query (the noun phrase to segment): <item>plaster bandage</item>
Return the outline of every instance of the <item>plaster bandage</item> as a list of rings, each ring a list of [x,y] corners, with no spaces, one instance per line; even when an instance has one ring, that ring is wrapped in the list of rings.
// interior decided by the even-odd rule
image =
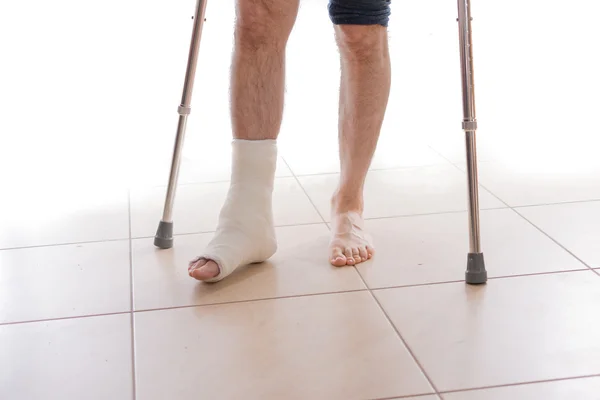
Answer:
[[[219,275],[205,282],[217,282],[229,275],[241,266],[265,261],[275,253],[277,246],[274,228],[272,208],[272,197],[277,157],[277,146],[275,140],[243,140],[235,139],[232,144],[232,170],[230,188],[225,202],[220,214],[216,233],[203,253],[195,261],[204,259],[216,262],[220,269]]]

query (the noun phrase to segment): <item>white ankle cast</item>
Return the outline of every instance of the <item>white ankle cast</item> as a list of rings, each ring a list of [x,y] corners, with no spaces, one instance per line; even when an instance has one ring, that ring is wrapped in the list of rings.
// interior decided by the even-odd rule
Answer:
[[[222,280],[240,266],[265,261],[275,253],[277,247],[273,223],[272,204],[272,196],[277,158],[277,146],[275,140],[257,140],[253,141],[235,139],[232,144],[233,151],[232,158],[232,171],[230,188],[224,205],[220,213],[218,226],[215,235],[203,253],[196,260],[211,260],[217,263],[220,269],[219,275],[205,282],[214,282]]]

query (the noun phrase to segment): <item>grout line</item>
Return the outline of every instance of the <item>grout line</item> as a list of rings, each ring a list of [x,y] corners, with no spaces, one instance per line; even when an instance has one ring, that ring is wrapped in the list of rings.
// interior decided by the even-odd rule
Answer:
[[[125,241],[129,239],[127,236],[121,238],[117,238],[57,243],[25,246],[18,246],[14,247],[0,248],[0,252],[5,251],[53,247],[102,243],[111,242]],[[600,202],[600,200],[586,200],[567,202],[549,203],[545,203],[521,206],[510,206],[495,195],[482,185],[480,185],[505,205],[500,207],[482,208],[479,210],[482,212],[494,210],[502,210],[511,209],[517,211],[518,209],[548,206],[557,206],[567,204],[571,204]],[[379,217],[364,218],[365,221],[401,218],[455,214],[466,213],[468,210],[453,210],[451,211],[443,211],[426,213],[408,214],[401,214],[389,216]],[[282,228],[298,226],[325,224],[329,223],[323,217],[317,209],[317,213],[324,222],[311,222],[291,224],[276,225],[275,228]],[[180,233],[173,235],[176,237],[181,236],[206,234],[213,233],[216,231],[199,231]],[[155,236],[132,236],[131,240],[150,239]],[[309,196],[310,203],[316,208]],[[304,192],[306,194],[303,186],[301,185]]]
[[[386,286],[369,288],[369,290],[374,291],[379,291],[391,289],[400,289],[416,287],[430,286],[434,286],[447,284],[464,283],[464,279],[459,280],[443,281],[436,282],[426,283],[399,285]],[[492,277],[488,279],[493,279]],[[358,267],[357,270],[358,272]],[[360,272],[359,273],[360,276]]]
[[[278,296],[274,297],[261,298],[242,300],[238,300],[222,302],[201,304],[196,304],[180,306],[163,307],[147,309],[142,309],[134,311],[134,313],[140,313],[172,310],[190,308],[195,308],[215,306],[231,305],[245,303],[252,303],[264,301],[278,300],[294,298],[312,297],[334,295],[348,293],[365,292],[369,290],[366,288],[364,289],[356,289],[344,291],[334,291],[328,292],[310,293],[295,295]]]
[[[486,191],[503,204],[505,205],[505,208],[513,208],[493,192],[483,185],[481,183],[479,179],[479,168],[477,169],[477,176],[478,186]],[[433,151],[446,160],[453,166],[465,175],[469,174],[458,165],[431,146],[429,146]],[[477,161],[477,168],[481,162]],[[481,211],[481,205],[480,208]]]
[[[305,223],[289,224],[275,225],[274,228],[277,229],[282,228],[286,228],[300,226],[323,225],[323,222],[303,222]],[[200,231],[196,232],[188,232],[175,234],[173,235],[175,238],[178,237],[196,235],[209,234],[217,232],[215,231]],[[131,240],[151,239],[155,236],[136,236],[131,238],[133,239]]]
[[[390,397],[376,398],[370,400],[385,400],[406,399],[417,399],[426,397],[431,396],[435,396],[439,399],[441,399],[440,395],[437,393],[428,393],[426,394],[406,395]]]
[[[366,282],[364,278],[361,274],[356,265],[353,265],[353,267],[369,293],[389,323],[396,333],[398,337],[402,343],[409,353],[413,360],[416,364],[428,382],[430,386],[434,390],[436,395],[439,395],[439,392],[432,380],[425,370],[413,351],[408,345],[408,344],[402,336],[399,330],[392,321],[380,302],[375,295],[372,290]],[[329,230],[331,230],[328,224],[327,226]]]
[[[114,312],[93,314],[59,317],[53,318],[49,318],[30,320],[25,320],[8,322],[0,323],[0,326],[9,325],[28,324],[33,323],[46,322],[67,320],[83,318],[102,317],[107,316],[122,315],[131,313],[131,311],[120,311]]]
[[[424,376],[428,382],[430,386],[434,390],[436,395],[439,395],[439,391],[431,378],[428,374],[423,366],[416,356],[416,355],[401,334],[399,329],[396,326],[384,308],[371,289],[368,290],[368,291],[384,315],[388,322],[394,330],[402,343]],[[356,267],[355,265],[354,267],[364,284],[368,289],[368,285]]]
[[[512,208],[510,209],[525,208],[539,207],[550,206],[554,206],[570,204],[589,203],[596,202],[600,202],[600,199],[596,198],[589,199],[585,200],[578,200],[562,201],[546,203],[542,203],[521,205],[511,206],[505,201],[484,185],[480,182],[478,182],[480,187],[484,189],[495,197],[498,201],[502,202],[506,206],[503,208]],[[463,169],[457,164],[453,162],[438,152],[439,155],[447,160],[464,174],[467,174],[467,171]],[[497,161],[485,161],[485,163],[494,162],[499,162]],[[481,162],[482,161],[478,161],[478,167]],[[432,149],[437,152],[433,147]],[[478,176],[479,178],[479,171]]]
[[[389,216],[379,217],[364,218],[365,221],[382,220],[388,219],[403,218],[420,217],[424,216],[447,215],[467,213],[467,210],[453,210],[449,211],[445,211],[414,214],[402,214]],[[316,210],[318,215],[324,221],[318,222],[308,222],[291,224],[275,225],[274,229],[282,228],[286,228],[300,226],[308,226],[315,225],[330,224],[331,222],[325,220],[309,197],[311,204]],[[197,232],[189,232],[174,234],[174,237],[207,234],[213,233],[216,231],[199,231]],[[480,210],[483,212],[497,210],[506,210],[510,207],[493,207],[491,208],[487,208]],[[155,236],[136,236],[131,238],[134,240],[151,239]],[[304,188],[302,188],[304,193],[308,196]]]
[[[446,394],[467,392],[490,389],[510,387],[530,385],[536,384],[557,382],[590,378],[600,377],[600,374],[591,374],[589,375],[583,375],[568,377],[550,379],[522,382],[506,384],[492,385],[471,388],[450,390],[440,392],[439,394]]]
[[[512,206],[513,209],[530,208],[548,206],[556,206],[573,204],[588,203],[593,203],[600,202],[600,199],[590,199],[588,200],[578,200],[566,201],[550,203],[534,204],[522,205],[516,206]]]
[[[424,168],[429,168],[439,166],[444,166],[447,164],[443,162],[436,163],[418,165],[397,166],[385,168],[386,167],[378,168],[369,168],[368,173],[372,172],[383,171],[400,171],[417,169]],[[298,177],[310,177],[323,176],[340,175],[340,170],[335,172],[329,172],[311,173],[297,174]],[[294,176],[295,174],[285,159],[284,161]],[[448,161],[445,158],[444,161]]]
[[[24,320],[0,323],[0,326],[7,325],[13,325],[64,320],[83,318],[87,318],[148,312],[168,310],[173,310],[182,308],[203,307],[234,304],[263,301],[284,299],[300,297],[306,297],[358,292],[368,291],[372,292],[396,289],[402,289],[415,287],[432,286],[448,284],[464,283],[464,280],[459,280],[435,282],[370,288],[366,284],[364,280],[356,268],[355,269],[365,285],[365,289],[355,289],[351,290],[311,293],[292,295],[259,298],[253,299],[228,301],[202,304],[194,304],[178,306],[162,307],[135,310],[131,311],[123,311],[104,313],[61,317],[30,320]],[[509,279],[533,276],[559,274],[590,271],[587,268],[573,270],[544,272],[514,275],[505,276],[489,277],[488,280],[496,280]]]
[[[211,303],[201,304],[194,304],[178,306],[161,307],[142,309],[130,311],[123,311],[108,313],[93,314],[74,316],[61,317],[41,319],[16,321],[0,323],[0,326],[9,325],[14,325],[34,323],[66,320],[84,318],[89,318],[107,316],[130,314],[159,311],[172,310],[187,308],[202,307],[217,306],[235,304],[256,302],[274,300],[286,299],[300,297],[308,297],[340,294],[366,291],[369,289],[365,288],[363,289],[357,289],[342,291],[336,291],[312,293],[293,295],[269,297],[241,300],[237,300]]]
[[[548,233],[543,230],[527,218],[516,209],[512,208],[513,213],[514,212],[536,229],[565,251],[589,269],[593,271],[593,268],[560,243],[553,237]]]
[[[548,233],[531,221],[517,210],[521,208],[527,208],[543,206],[550,206],[566,204],[572,204],[594,202],[600,201],[598,199],[564,202],[542,204],[521,206],[511,206],[492,191],[478,181],[479,186],[484,189],[508,208],[553,242],[590,270],[596,274],[600,275],[594,268],[585,262]],[[436,150],[432,148],[435,151],[442,157],[449,161],[458,169],[466,175],[466,171],[462,170],[459,166],[451,161]]]
[[[551,271],[531,273],[518,274],[509,276],[488,277],[489,280],[498,280],[508,278],[517,278],[535,276],[540,276],[558,274],[562,274],[578,272],[586,272],[590,270],[586,268],[578,268],[576,269],[565,270],[559,271]]]
[[[433,388],[436,394],[439,394],[438,390],[431,379],[426,372],[421,364],[416,357],[412,350],[402,336],[399,331],[393,323],[388,315],[383,308],[381,304],[376,297],[373,292],[369,287],[362,275],[360,273],[356,265],[352,265],[355,271],[363,283],[364,286],[367,290],[384,315],[388,322],[394,330],[400,340],[403,344],[426,379],[431,387]],[[327,228],[331,231],[328,223]]]
[[[468,213],[468,210],[458,210],[444,211],[424,213],[410,214],[402,214],[389,216],[379,217],[364,218],[365,221],[376,220],[392,219],[397,218],[406,218],[428,216],[445,215],[460,214],[464,214]],[[502,207],[481,208],[480,211],[481,212],[496,210],[506,210],[511,208],[503,205]]]
[[[33,249],[38,248],[55,247],[66,246],[84,244],[93,244],[109,242],[125,241],[129,239],[126,237],[121,237],[123,238],[104,239],[84,241],[68,242],[50,244],[46,244],[26,246],[21,246],[5,248],[0,248],[0,252],[5,251],[18,250]]]
[[[117,242],[121,241],[123,242],[129,240],[128,236],[123,238],[102,239],[85,241],[65,242],[52,244],[48,244],[25,246],[4,248],[0,248],[0,252],[4,251],[19,250],[34,249],[38,248],[55,247],[78,245],[95,244],[110,242]],[[314,225],[320,225],[324,222],[306,222],[304,223],[288,224],[276,225],[275,228],[283,228],[299,226]],[[214,233],[216,231],[199,231],[197,232],[189,232],[174,234],[175,237],[182,236]],[[135,236],[131,237],[132,240],[147,239],[151,239],[155,237],[153,236]]]
[[[135,341],[135,333],[134,308],[134,291],[133,268],[133,255],[132,234],[131,236],[132,229],[131,206],[131,190],[128,193],[128,210],[129,250],[129,268],[130,290],[130,322],[131,342],[131,346],[132,390],[133,400],[136,400],[137,396],[136,377],[136,364]]]
[[[277,156],[282,160],[289,170],[292,175],[276,175],[274,179],[283,179],[295,177],[307,177],[322,176],[339,175],[341,171],[331,172],[320,172],[300,174],[295,174],[289,164],[282,155]],[[402,170],[424,168],[445,165],[444,163],[440,162],[439,163],[435,163],[419,165],[412,165],[376,168],[369,168],[367,172],[376,171],[381,171]],[[218,184],[229,183],[231,179],[215,179],[217,180],[195,181],[186,181],[178,183],[178,186],[185,186],[211,184]],[[162,188],[166,189],[167,185],[150,183],[146,185],[133,185],[129,188],[135,191],[140,190],[157,189]],[[445,162],[449,160],[444,157]]]
[[[586,272],[590,270],[587,268],[576,268],[578,269],[573,269],[557,271],[550,271],[527,273],[510,275],[498,276],[492,276],[488,277],[488,280],[502,280],[507,279],[527,277],[534,276],[542,276],[547,275],[571,273],[578,272]],[[391,289],[400,289],[417,287],[432,286],[442,285],[449,284],[464,283],[464,279],[459,280],[441,281],[435,282],[423,283],[400,285],[385,286],[369,288],[370,290],[375,291],[381,291]]]

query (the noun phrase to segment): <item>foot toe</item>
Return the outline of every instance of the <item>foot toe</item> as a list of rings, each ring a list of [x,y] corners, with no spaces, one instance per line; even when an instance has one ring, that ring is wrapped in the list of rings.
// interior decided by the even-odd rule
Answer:
[[[368,260],[368,253],[365,246],[361,247],[360,246],[358,250],[359,252],[360,258],[364,261]]]
[[[201,258],[199,259],[195,259],[189,262],[188,271],[191,277],[191,272],[194,270],[199,268],[205,265],[208,261],[208,260]]]
[[[202,281],[210,279],[215,277],[219,274],[220,270],[218,264],[211,260],[207,261],[204,261],[204,264],[191,269],[189,273],[192,278]]]
[[[345,266],[347,263],[347,259],[344,257],[338,257],[334,259],[333,258],[332,263],[333,265],[339,267]]]
[[[340,267],[346,265],[346,258],[343,254],[341,249],[337,247],[333,247],[331,254],[330,261],[332,265]]]
[[[352,249],[348,247],[348,248],[345,249],[344,254],[346,257],[346,265],[354,265],[355,263],[352,252]]]
[[[372,246],[368,246],[367,244],[366,249],[368,257],[368,259],[371,259],[374,254],[374,248]]]
[[[354,248],[353,247],[352,252],[353,260],[354,258],[356,264],[360,263],[362,261],[362,257],[361,256],[358,248]]]

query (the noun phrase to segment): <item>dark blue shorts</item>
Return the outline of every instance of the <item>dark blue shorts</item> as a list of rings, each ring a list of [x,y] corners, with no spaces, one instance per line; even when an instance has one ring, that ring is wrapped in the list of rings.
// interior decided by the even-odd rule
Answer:
[[[329,14],[333,23],[338,25],[342,24],[359,25],[378,25],[387,26],[390,15],[390,4],[391,0],[329,0]]]

